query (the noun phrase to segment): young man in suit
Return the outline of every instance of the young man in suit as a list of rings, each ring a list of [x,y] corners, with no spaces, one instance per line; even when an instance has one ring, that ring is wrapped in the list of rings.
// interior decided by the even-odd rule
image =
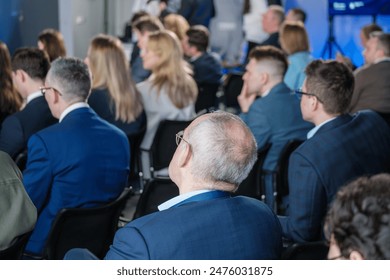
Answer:
[[[302,91],[296,91],[297,96],[301,98],[301,110],[304,119],[316,125],[308,134],[308,139],[292,153],[289,163],[289,212],[288,216],[279,217],[282,227],[284,237],[295,242],[305,242],[323,239],[322,225],[328,206],[341,186],[356,177],[390,171],[390,131],[386,123],[379,115],[372,111],[362,111],[354,115],[347,114],[354,87],[354,78],[350,69],[344,64],[339,62],[315,60],[306,67],[306,77]]]
[[[29,137],[40,130],[57,122],[57,120],[52,116],[47,103],[39,89],[44,83],[46,75],[50,67],[49,59],[45,53],[37,48],[21,48],[16,50],[12,58],[13,77],[13,81],[19,93],[26,102],[26,106],[19,112],[13,114],[6,118],[2,125],[0,133],[0,150],[7,152],[13,158],[26,149]]]
[[[265,178],[266,194],[266,202],[270,207],[274,206],[272,172],[276,169],[279,156],[284,146],[291,140],[295,139],[304,140],[308,131],[312,128],[311,124],[303,120],[299,105],[299,101],[293,96],[291,91],[283,81],[287,69],[288,63],[286,58],[282,51],[274,47],[268,46],[262,46],[252,50],[249,57],[250,61],[246,67],[246,71],[243,77],[244,83],[241,93],[238,98],[242,112],[240,116],[249,127],[254,134],[259,150],[271,142],[272,145],[264,162],[263,168],[268,173]]]
[[[256,160],[256,143],[249,129],[238,117],[228,113],[217,112],[204,115],[196,119],[183,131],[176,135],[177,148],[169,167],[169,175],[179,188],[180,195],[160,205],[158,212],[136,219],[117,232],[113,244],[104,259],[270,259],[280,258],[281,248],[281,230],[276,217],[268,207],[258,200],[241,196],[231,197],[230,193],[235,191],[248,174]],[[85,249],[73,249],[66,254],[65,259],[94,259],[93,255]]]
[[[26,252],[33,255],[41,255],[46,240],[53,221],[59,211],[63,208],[85,208],[97,206],[113,201],[118,197],[126,186],[127,178],[129,171],[129,145],[126,135],[120,130],[102,119],[90,108],[86,102],[91,89],[91,79],[87,65],[79,59],[71,58],[60,58],[53,62],[47,76],[45,84],[41,91],[45,98],[54,117],[59,119],[59,123],[51,126],[31,136],[28,142],[28,158],[27,167],[24,173],[24,185],[39,213],[38,220],[31,237],[26,247]]]

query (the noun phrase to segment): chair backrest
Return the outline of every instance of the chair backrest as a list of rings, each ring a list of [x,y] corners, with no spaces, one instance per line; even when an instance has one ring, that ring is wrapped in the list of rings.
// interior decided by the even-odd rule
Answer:
[[[137,205],[135,213],[133,218],[135,219],[154,212],[158,212],[158,205],[180,194],[177,185],[169,179],[160,179],[156,178],[148,182],[145,186],[144,190],[141,195]]]
[[[140,166],[140,146],[146,131],[146,123],[137,133],[129,134],[127,136],[129,142],[130,148],[130,162],[129,167],[130,165],[129,180],[129,186],[132,185],[132,181],[134,180],[138,180],[139,178],[139,173],[141,169]]]
[[[67,251],[73,248],[87,248],[99,258],[103,258],[111,245],[118,226],[119,217],[124,206],[131,194],[131,189],[126,188],[118,198],[114,201],[102,206],[91,208],[74,208],[62,209],[58,214],[51,228],[45,248],[44,253],[44,259],[57,260],[62,259]]]
[[[272,145],[273,144],[269,143],[262,148],[258,150],[258,158],[247,178],[241,183],[238,189],[235,193],[235,195],[242,195],[252,197],[260,200],[264,200],[265,189],[264,182],[264,176],[263,165],[266,157]]]
[[[289,246],[285,250],[282,254],[282,259],[285,260],[326,260],[329,248],[325,241],[318,241],[316,242],[300,243],[296,243]]]
[[[239,109],[240,107],[237,98],[241,92],[241,90],[243,86],[243,79],[242,81],[243,74],[239,73],[228,73],[226,77],[225,82],[224,80],[223,90],[225,98],[225,103],[226,107],[231,108],[235,108]]]
[[[153,140],[150,150],[150,162],[152,170],[159,170],[168,167],[176,149],[176,133],[180,131],[185,129],[192,121],[165,120],[160,122],[160,123]],[[153,177],[153,171],[152,174]]]
[[[0,251],[0,260],[18,260],[22,258],[23,252],[26,245],[32,232],[33,231],[30,231],[18,237],[15,243],[14,243],[8,248]]]
[[[197,99],[195,103],[195,109],[196,113],[197,113],[205,109],[209,111],[211,107],[212,108],[215,108],[217,101],[216,95],[220,86],[219,84],[201,83],[197,83],[198,89],[198,94]]]
[[[277,164],[277,166],[273,182],[274,182],[275,207],[278,214],[284,214],[284,210],[281,207],[281,202],[283,197],[289,195],[288,174],[289,159],[294,150],[296,149],[304,142],[303,140],[293,139],[286,143],[280,154]]]
[[[26,149],[17,154],[17,155],[14,160],[19,169],[23,172],[26,167],[27,161],[27,157],[28,153]]]

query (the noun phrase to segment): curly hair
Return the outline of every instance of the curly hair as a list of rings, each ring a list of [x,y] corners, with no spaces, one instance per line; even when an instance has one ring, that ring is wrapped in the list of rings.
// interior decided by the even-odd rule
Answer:
[[[361,177],[347,185],[339,191],[328,213],[326,221],[325,229],[328,234],[332,234],[336,243],[340,249],[342,256],[348,257],[352,251],[356,251],[360,253],[364,259],[390,259],[390,174],[383,173],[370,177]]]

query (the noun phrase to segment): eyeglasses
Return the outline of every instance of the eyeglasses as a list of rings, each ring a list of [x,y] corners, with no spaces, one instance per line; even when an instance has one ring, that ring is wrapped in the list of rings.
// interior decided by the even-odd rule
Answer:
[[[53,87],[40,87],[40,90],[43,96],[45,96],[47,90],[51,90],[50,89],[56,92],[60,95],[62,96],[62,93],[58,91],[58,90]]]
[[[322,101],[317,95],[310,93],[303,92],[301,89],[297,89],[299,90],[294,90],[295,95],[300,101],[302,97],[302,95],[313,96],[317,98],[319,102],[323,103]]]
[[[176,142],[177,146],[179,146],[181,142],[182,141],[186,142],[189,146],[191,144],[183,138],[184,132],[185,131],[178,131],[180,132],[176,133]]]

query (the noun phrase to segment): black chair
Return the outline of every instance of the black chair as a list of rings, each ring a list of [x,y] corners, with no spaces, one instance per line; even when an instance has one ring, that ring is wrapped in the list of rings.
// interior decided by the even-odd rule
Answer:
[[[28,154],[26,149],[21,152],[17,154],[14,160],[19,169],[23,172],[26,167],[27,161],[27,156]]]
[[[203,110],[209,111],[215,108],[217,102],[217,98],[216,95],[220,86],[219,84],[201,83],[197,83],[198,89],[198,94],[197,99],[195,103],[195,109],[196,113],[197,113]]]
[[[227,74],[223,84],[224,100],[225,106],[228,108],[233,109],[237,112],[241,111],[240,110],[240,106],[239,106],[237,98],[241,92],[243,86],[243,82],[242,78],[243,74],[239,73],[230,73],[228,74]]]
[[[18,238],[15,243],[10,246],[10,247],[0,251],[0,260],[18,260],[22,258],[23,252],[26,245],[32,232],[33,231],[30,231],[18,237]]]
[[[318,242],[299,243],[295,243],[286,248],[282,254],[282,259],[285,260],[326,260],[329,248],[325,241],[316,241]]]
[[[151,178],[159,177],[154,172],[168,167],[176,149],[176,134],[180,131],[185,129],[192,121],[165,120],[160,122],[160,123],[155,135],[150,149],[145,151],[149,152]]]
[[[263,165],[266,157],[272,145],[273,144],[269,143],[259,150],[258,151],[258,158],[247,178],[241,183],[238,189],[235,193],[235,195],[242,195],[252,197],[264,201],[265,199],[265,189],[264,176],[265,174],[263,170]]]
[[[67,251],[73,248],[87,248],[99,258],[103,258],[111,245],[118,226],[119,217],[126,202],[132,193],[131,188],[126,188],[118,198],[114,201],[102,206],[91,208],[71,208],[63,209],[58,213],[49,233],[47,242],[45,246],[43,258],[50,260],[62,260]]]
[[[141,182],[139,174],[141,170],[140,159],[140,146],[146,131],[146,124],[136,133],[127,135],[130,147],[130,170],[128,180],[128,186],[132,186],[137,188],[138,186],[136,186],[143,182]],[[138,187],[142,187],[142,185],[141,185]]]
[[[303,142],[303,140],[293,139],[288,142],[284,147],[281,152],[278,160],[276,170],[273,175],[273,187],[275,203],[275,209],[276,213],[281,215],[285,214],[285,210],[282,206],[282,199],[289,194],[288,175],[289,158],[293,151],[300,146]]]
[[[158,212],[158,205],[180,194],[177,185],[169,179],[153,179],[146,184],[144,190],[141,195],[136,208],[133,219],[135,219],[154,212]]]

